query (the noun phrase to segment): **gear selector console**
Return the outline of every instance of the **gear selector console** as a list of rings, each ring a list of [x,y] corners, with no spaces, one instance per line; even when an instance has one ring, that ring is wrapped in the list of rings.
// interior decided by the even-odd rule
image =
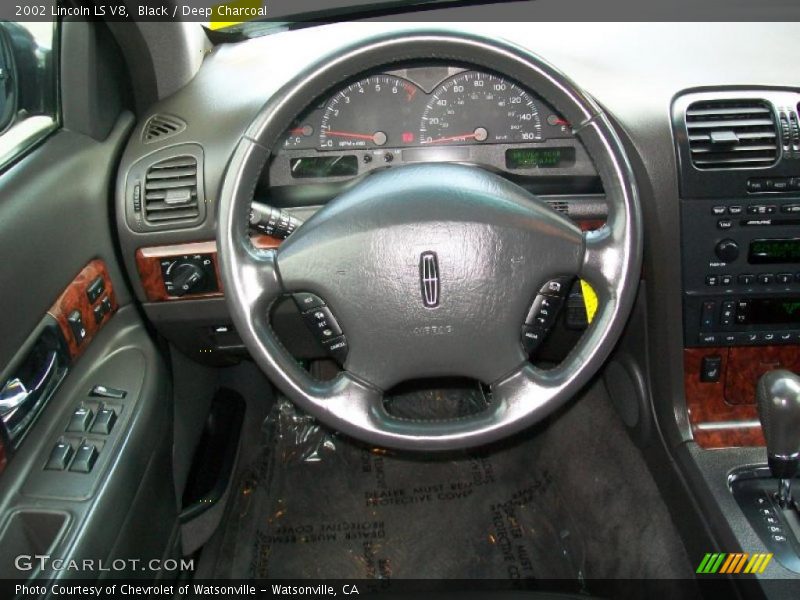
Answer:
[[[731,477],[731,489],[753,528],[778,561],[790,570],[800,573],[800,505],[797,500],[800,487],[796,485],[793,493],[792,484],[796,479],[800,462],[800,377],[787,370],[774,370],[763,375],[757,384],[757,405],[767,447],[768,467],[741,471]]]

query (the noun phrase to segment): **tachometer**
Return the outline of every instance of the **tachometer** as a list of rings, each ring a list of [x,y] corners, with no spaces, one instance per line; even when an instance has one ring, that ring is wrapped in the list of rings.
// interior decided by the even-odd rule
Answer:
[[[374,75],[350,85],[337,93],[326,102],[320,127],[319,138],[320,149],[339,149],[407,146],[414,143],[416,137],[411,124],[419,113],[415,111],[419,89],[409,81],[390,75]]]
[[[434,91],[422,115],[419,130],[419,142],[424,145],[470,143],[512,143],[541,140],[543,136],[539,111],[532,96],[515,84],[493,74],[467,70],[447,80]]]

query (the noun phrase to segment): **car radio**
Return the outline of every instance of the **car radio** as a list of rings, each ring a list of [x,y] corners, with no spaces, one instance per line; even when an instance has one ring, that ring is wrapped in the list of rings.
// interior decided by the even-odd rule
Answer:
[[[791,183],[783,197],[761,195],[761,181],[747,197],[733,200],[703,199],[682,202],[684,318],[685,346],[708,346],[800,344],[800,199],[788,196],[793,189],[800,189],[800,178],[788,178]]]

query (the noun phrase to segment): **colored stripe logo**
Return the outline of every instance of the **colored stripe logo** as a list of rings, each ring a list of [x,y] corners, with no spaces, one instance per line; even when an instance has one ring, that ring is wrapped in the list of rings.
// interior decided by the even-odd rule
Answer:
[[[748,574],[763,573],[773,557],[773,553],[757,553],[753,554],[743,553],[706,553],[696,571],[699,574],[739,574],[743,573]]]

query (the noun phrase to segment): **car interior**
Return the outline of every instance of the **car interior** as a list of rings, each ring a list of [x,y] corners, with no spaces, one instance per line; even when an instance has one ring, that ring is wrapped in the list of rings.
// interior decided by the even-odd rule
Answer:
[[[800,554],[800,433],[800,82],[793,67],[797,27],[787,23],[546,23],[481,21],[470,16],[480,3],[426,6],[426,23],[410,22],[411,5],[380,13],[378,3],[342,18],[228,23],[101,19],[78,16],[0,22],[0,577],[20,582],[134,579],[142,581],[349,580],[373,592],[407,582],[469,581],[463,589],[548,589],[585,597],[798,598]]]

